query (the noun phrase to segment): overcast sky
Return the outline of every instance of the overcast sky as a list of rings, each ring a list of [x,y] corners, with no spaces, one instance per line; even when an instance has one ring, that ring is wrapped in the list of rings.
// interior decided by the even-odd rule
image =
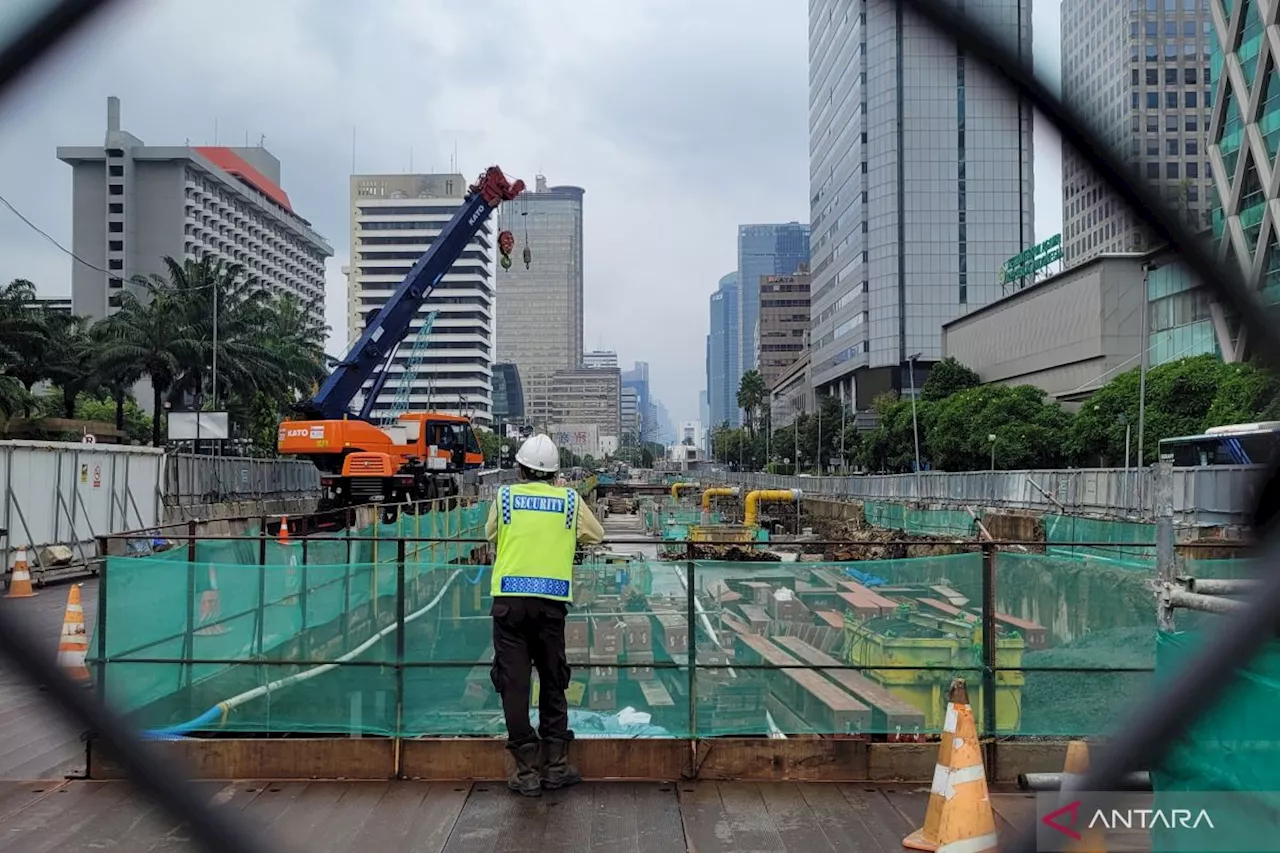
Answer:
[[[359,172],[396,172],[413,171],[447,171],[456,144],[460,170],[470,178],[492,162],[532,184],[534,174],[585,188],[585,346],[618,350],[622,362],[649,361],[653,389],[676,421],[698,418],[709,297],[721,275],[736,268],[736,225],[748,222],[808,221],[807,4],[804,0],[470,0],[216,0],[127,0],[0,107],[0,194],[65,247],[70,245],[71,170],[54,156],[57,145],[101,145],[108,94],[122,98],[123,127],[149,144],[214,144],[239,145],[260,140],[282,161],[282,183],[298,211],[335,245],[326,288],[332,353],[345,345],[347,179],[353,162],[352,127],[357,126],[354,160]],[[0,281],[28,277],[48,296],[70,295],[71,259],[5,210],[0,208]],[[1061,223],[1058,140],[1036,127],[1037,239],[1056,233]],[[1037,69],[1058,78],[1058,0],[1037,0],[1034,26]]]

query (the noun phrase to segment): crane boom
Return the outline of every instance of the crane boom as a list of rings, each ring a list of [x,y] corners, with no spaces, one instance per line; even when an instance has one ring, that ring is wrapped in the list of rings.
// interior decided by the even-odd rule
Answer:
[[[503,202],[515,199],[526,188],[522,179],[510,184],[498,166],[490,166],[469,189],[464,204],[440,233],[311,399],[302,403],[298,410],[303,417],[320,420],[336,420],[351,416],[350,406],[364,385],[384,363],[410,330],[410,324],[418,309],[461,254],[492,212]]]

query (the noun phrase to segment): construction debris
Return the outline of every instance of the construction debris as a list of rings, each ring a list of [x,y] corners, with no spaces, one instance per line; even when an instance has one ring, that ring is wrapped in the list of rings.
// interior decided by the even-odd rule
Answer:
[[[780,562],[781,558],[778,554],[756,549],[747,544],[693,543],[692,547],[692,559],[697,560],[740,562]],[[660,558],[667,561],[679,561],[691,559],[686,549],[679,552],[662,552]]]

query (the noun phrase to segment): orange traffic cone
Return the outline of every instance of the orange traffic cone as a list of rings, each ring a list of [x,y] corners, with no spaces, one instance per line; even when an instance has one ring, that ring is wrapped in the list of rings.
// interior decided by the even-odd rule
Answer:
[[[282,513],[280,517],[280,527],[278,533],[277,540],[278,544],[285,545],[290,544],[288,522],[288,515]]]
[[[903,846],[912,849],[942,853],[996,853],[997,843],[994,816],[989,797],[979,741],[965,681],[958,678],[952,682],[928,809],[923,827],[904,839]]]
[[[77,583],[71,586],[68,597],[57,658],[57,664],[70,679],[87,686],[91,678],[86,662],[88,642],[80,593],[81,584]]]
[[[1089,768],[1088,745],[1084,740],[1069,741],[1064,765],[1062,790],[1068,794],[1064,799],[1069,798],[1069,792],[1073,789],[1078,790],[1081,781]],[[1087,827],[1076,831],[1080,834],[1066,848],[1073,853],[1106,853],[1106,843],[1102,830],[1096,827]]]
[[[19,547],[16,551],[6,598],[21,598],[32,597],[36,595],[33,589],[27,561],[26,551],[25,547]]]

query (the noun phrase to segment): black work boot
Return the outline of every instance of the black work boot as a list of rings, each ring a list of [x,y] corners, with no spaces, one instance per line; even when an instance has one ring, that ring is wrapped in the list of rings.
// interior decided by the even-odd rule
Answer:
[[[578,769],[568,761],[569,741],[560,739],[544,739],[541,744],[542,748],[542,786],[550,791],[574,785],[583,780]]]
[[[540,744],[535,740],[527,743],[506,746],[515,759],[515,770],[508,779],[507,785],[510,790],[523,796],[536,797],[541,795],[541,781],[538,767]]]

